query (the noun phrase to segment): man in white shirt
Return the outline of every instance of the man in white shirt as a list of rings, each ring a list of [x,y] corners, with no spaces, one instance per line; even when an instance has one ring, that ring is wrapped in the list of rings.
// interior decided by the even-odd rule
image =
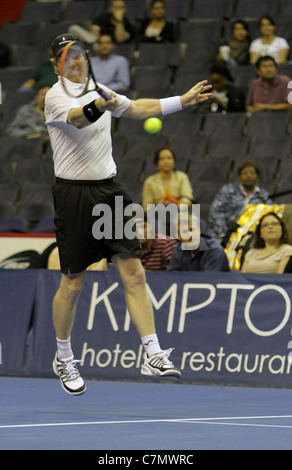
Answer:
[[[209,86],[206,81],[200,82],[183,95],[164,99],[141,99],[133,101],[106,88],[112,99],[106,101],[94,90],[79,98],[73,98],[66,94],[59,79],[47,94],[45,112],[52,147],[56,179],[53,191],[55,205],[56,235],[59,252],[62,276],[60,287],[53,301],[53,319],[57,340],[57,351],[53,364],[53,370],[60,378],[62,386],[67,393],[79,395],[85,392],[86,386],[76,366],[72,349],[70,337],[75,318],[76,304],[84,283],[87,266],[103,258],[111,259],[115,264],[123,282],[128,310],[140,336],[147,358],[141,369],[142,374],[180,377],[180,372],[168,358],[172,349],[162,351],[156,332],[152,307],[146,288],[145,275],[141,262],[141,250],[138,238],[130,239],[124,234],[123,238],[116,236],[100,238],[93,236],[93,211],[97,204],[107,204],[112,211],[112,218],[116,216],[113,202],[117,196],[122,197],[124,208],[131,203],[130,197],[125,189],[113,178],[116,174],[116,166],[112,155],[111,132],[111,116],[140,119],[169,114],[192,106],[209,98]],[[86,81],[86,60],[82,43],[73,35],[64,35],[57,36],[52,43],[53,61],[58,74],[60,53],[70,41],[75,41],[80,50],[73,51],[65,80],[71,91],[76,90],[79,94]],[[130,219],[124,216],[124,224]],[[110,224],[111,220],[105,220]]]

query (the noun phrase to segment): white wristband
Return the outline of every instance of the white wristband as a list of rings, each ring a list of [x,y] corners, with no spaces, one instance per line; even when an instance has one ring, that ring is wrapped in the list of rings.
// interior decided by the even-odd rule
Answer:
[[[173,96],[175,97],[171,97],[160,99],[160,102],[162,111],[162,115],[166,115],[180,111],[183,109],[182,106],[180,96]]]

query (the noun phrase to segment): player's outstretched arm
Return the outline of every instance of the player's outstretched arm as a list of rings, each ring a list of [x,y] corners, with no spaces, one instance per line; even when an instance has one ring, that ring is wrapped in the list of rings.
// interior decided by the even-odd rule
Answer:
[[[187,108],[194,105],[207,100],[212,96],[211,90],[212,86],[208,84],[207,80],[205,80],[198,83],[187,92],[183,95],[181,97],[182,108]]]
[[[209,91],[212,86],[208,84],[207,79],[198,83],[187,92],[181,96],[178,96],[160,99],[144,99],[144,98],[131,101],[130,105],[122,115],[124,117],[135,119],[145,119],[150,117],[170,114],[192,106],[198,103],[205,101],[213,95]]]

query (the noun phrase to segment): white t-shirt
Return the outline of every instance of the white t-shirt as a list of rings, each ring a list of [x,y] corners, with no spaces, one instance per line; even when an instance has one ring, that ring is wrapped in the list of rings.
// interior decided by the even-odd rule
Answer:
[[[95,90],[79,98],[73,98],[66,94],[60,80],[47,92],[45,106],[45,115],[53,153],[54,167],[55,175],[58,177],[71,180],[99,180],[109,178],[116,174],[116,166],[112,154],[111,127],[111,116],[120,117],[130,104],[130,100],[125,96],[117,94],[119,105],[115,112],[105,111],[101,117],[95,122],[81,129],[67,123],[67,117],[70,109],[82,106],[91,102],[100,96]],[[67,84],[79,94],[84,86],[83,84],[77,84],[67,80]],[[110,91],[105,86],[99,85],[104,89]]]
[[[282,259],[292,255],[292,246],[288,244],[282,244],[278,249],[270,253],[264,253],[261,249],[257,249],[251,248],[246,254],[244,259],[246,266],[246,272],[251,273],[277,273],[278,268],[279,264]]]
[[[285,38],[278,37],[276,36],[274,40],[271,44],[263,44],[261,38],[256,39],[251,42],[250,48],[250,52],[254,52],[260,55],[261,56],[268,55],[274,58],[277,63],[278,61],[279,55],[279,51],[285,49],[289,49],[289,45]]]

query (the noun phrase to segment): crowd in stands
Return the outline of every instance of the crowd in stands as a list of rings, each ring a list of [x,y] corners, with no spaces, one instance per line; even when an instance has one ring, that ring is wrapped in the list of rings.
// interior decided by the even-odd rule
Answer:
[[[59,33],[72,32],[85,42],[91,53],[93,71],[97,81],[120,93],[133,98],[171,96],[205,78],[212,84],[212,98],[189,112],[163,118],[162,130],[154,135],[145,134],[142,123],[121,123],[115,118],[112,124],[112,137],[119,178],[133,193],[133,201],[141,204],[146,218],[136,222],[142,249],[142,263],[146,270],[177,271],[229,271],[230,267],[224,247],[248,204],[264,204],[271,207],[259,220],[241,260],[240,269],[244,272],[275,273],[292,272],[290,222],[286,226],[282,216],[273,212],[274,205],[292,203],[292,183],[285,186],[286,192],[281,200],[281,169],[291,157],[292,130],[291,125],[292,54],[292,11],[287,0],[276,0],[273,15],[264,10],[265,1],[259,2],[263,8],[253,7],[258,16],[251,18],[247,5],[245,15],[244,2],[233,0],[223,3],[231,10],[214,12],[221,2],[214,2],[214,10],[205,11],[201,0],[98,0],[68,0],[64,1],[29,1],[25,3],[22,21],[4,23],[0,31],[0,82],[2,86],[2,109],[0,119],[0,195],[9,199],[8,186],[16,188],[9,201],[0,201],[0,231],[22,230],[15,227],[25,183],[47,187],[54,181],[53,168],[44,183],[33,169],[53,159],[44,117],[45,95],[57,80],[51,60],[50,42]],[[180,232],[173,238],[168,227],[164,238],[160,238],[161,228],[157,221],[150,228],[147,219],[148,204],[174,204],[179,207],[183,204],[191,208],[195,202],[201,205],[201,223],[189,212],[186,218],[180,220]],[[52,201],[37,199],[31,202],[39,209],[29,219],[25,230],[40,231],[47,226],[38,223],[44,218],[49,224],[47,231],[54,231]],[[27,18],[33,4],[54,5],[55,9],[42,9],[44,13],[60,11],[58,17]],[[32,166],[20,176],[15,178],[21,159]],[[88,18],[86,11],[90,3],[96,7]],[[40,41],[31,33],[37,25],[39,29]],[[32,146],[35,141],[39,153],[36,157]],[[261,139],[268,143],[260,146]]]

